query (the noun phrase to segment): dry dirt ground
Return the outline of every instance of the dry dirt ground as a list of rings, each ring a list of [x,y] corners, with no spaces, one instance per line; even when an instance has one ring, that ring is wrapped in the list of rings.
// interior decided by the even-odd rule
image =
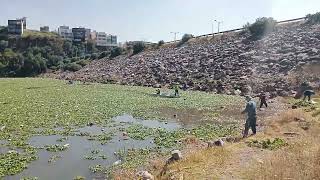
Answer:
[[[284,99],[278,100],[270,104],[270,108],[263,111],[259,111],[259,119],[258,123],[259,131],[257,135],[244,139],[236,138],[238,142],[228,143],[223,147],[207,148],[203,142],[200,148],[197,143],[190,145],[189,150],[184,151],[185,156],[183,160],[173,164],[168,167],[165,174],[159,174],[157,171],[153,172],[157,175],[156,179],[254,179],[319,179],[320,175],[320,149],[319,145],[320,139],[319,133],[320,127],[319,123],[320,119],[318,115],[315,117],[301,109],[294,110],[290,109],[288,104],[286,104]],[[271,150],[247,146],[247,141],[273,139],[275,138],[281,138],[288,144],[276,150]]]

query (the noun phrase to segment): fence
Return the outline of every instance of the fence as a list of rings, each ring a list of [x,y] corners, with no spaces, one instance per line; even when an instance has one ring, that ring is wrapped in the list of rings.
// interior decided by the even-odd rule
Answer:
[[[242,31],[246,28],[238,28],[236,29],[228,30],[215,33],[206,34],[193,37],[195,38],[208,37],[217,35],[222,34],[224,34],[232,32],[237,32]],[[290,19],[288,20],[279,21],[276,23],[277,25],[282,24],[294,22],[301,21],[306,19],[306,17],[303,17],[301,18]],[[173,41],[165,42],[165,44],[169,44],[181,41],[179,40],[175,40],[177,41]]]

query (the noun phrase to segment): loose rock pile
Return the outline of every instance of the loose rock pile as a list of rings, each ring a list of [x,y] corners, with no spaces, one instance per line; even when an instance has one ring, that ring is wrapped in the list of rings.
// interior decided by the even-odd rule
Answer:
[[[253,92],[267,91],[272,94],[284,96],[289,94],[296,86],[290,79],[293,72],[298,69],[309,63],[320,63],[320,25],[307,26],[302,23],[294,23],[285,25],[277,26],[276,30],[262,39],[257,41],[250,41],[247,33],[237,33],[225,35],[209,40],[194,40],[178,48],[161,48],[157,50],[144,52],[131,57],[121,56],[111,60],[107,59],[103,59],[94,61],[79,71],[65,76],[67,78],[76,80],[107,83],[117,83],[127,85],[150,86],[158,88],[171,86],[178,83],[181,87],[193,90],[211,91],[230,94],[237,93],[238,90],[245,91],[248,86],[252,88]]]

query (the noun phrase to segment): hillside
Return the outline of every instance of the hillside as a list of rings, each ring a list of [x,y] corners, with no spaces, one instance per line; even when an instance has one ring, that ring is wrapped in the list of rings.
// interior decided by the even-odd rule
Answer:
[[[248,84],[256,92],[263,90],[270,92],[275,95],[288,95],[296,86],[301,81],[310,80],[317,81],[316,75],[308,72],[308,77],[302,76],[301,71],[311,63],[313,68],[313,73],[320,73],[319,66],[313,66],[320,63],[320,25],[307,25],[303,22],[296,22],[277,26],[273,32],[256,41],[250,40],[248,33],[238,32],[224,35],[213,38],[192,39],[187,43],[180,47],[171,48],[167,47],[141,53],[130,57],[122,56],[112,59],[103,59],[94,61],[79,71],[69,74],[64,74],[61,77],[84,81],[99,82],[115,82],[121,84],[160,87],[167,87],[173,84],[178,84],[192,90],[211,91],[219,91],[223,93],[232,93],[236,89],[240,89],[245,93]]]

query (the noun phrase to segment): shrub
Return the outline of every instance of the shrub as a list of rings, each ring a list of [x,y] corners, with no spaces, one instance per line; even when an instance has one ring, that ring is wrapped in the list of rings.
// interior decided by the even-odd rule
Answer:
[[[101,53],[98,57],[98,59],[101,59],[109,56],[110,54],[110,52],[105,51]]]
[[[250,25],[246,25],[248,28],[249,32],[250,32],[253,39],[259,39],[264,36],[264,35],[273,31],[276,24],[276,21],[272,18],[268,18],[264,17],[262,18],[258,18],[254,23]]]
[[[158,43],[158,45],[159,47],[163,45],[164,44],[166,43],[162,40],[161,39]]]
[[[310,24],[319,24],[320,22],[320,12],[318,12],[314,14],[309,14],[305,17],[307,18],[307,22],[305,23]]]
[[[119,47],[116,47],[112,49],[110,54],[110,58],[113,58],[118,56],[122,54],[123,50],[123,49]]]
[[[93,60],[98,58],[100,56],[96,53],[95,53],[91,54],[90,60],[91,58]]]
[[[83,67],[87,65],[88,63],[89,65],[89,61],[87,60],[82,60],[75,62]]]
[[[177,46],[179,47],[180,46],[187,42],[194,37],[192,34],[184,34],[181,40],[180,41]]]
[[[145,46],[144,42],[136,42],[135,44],[134,42],[133,49],[133,54],[137,54],[141,52],[145,49]]]
[[[66,64],[64,67],[64,70],[73,71],[77,71],[81,69],[82,67],[82,66],[76,63],[68,63],[70,64]]]

